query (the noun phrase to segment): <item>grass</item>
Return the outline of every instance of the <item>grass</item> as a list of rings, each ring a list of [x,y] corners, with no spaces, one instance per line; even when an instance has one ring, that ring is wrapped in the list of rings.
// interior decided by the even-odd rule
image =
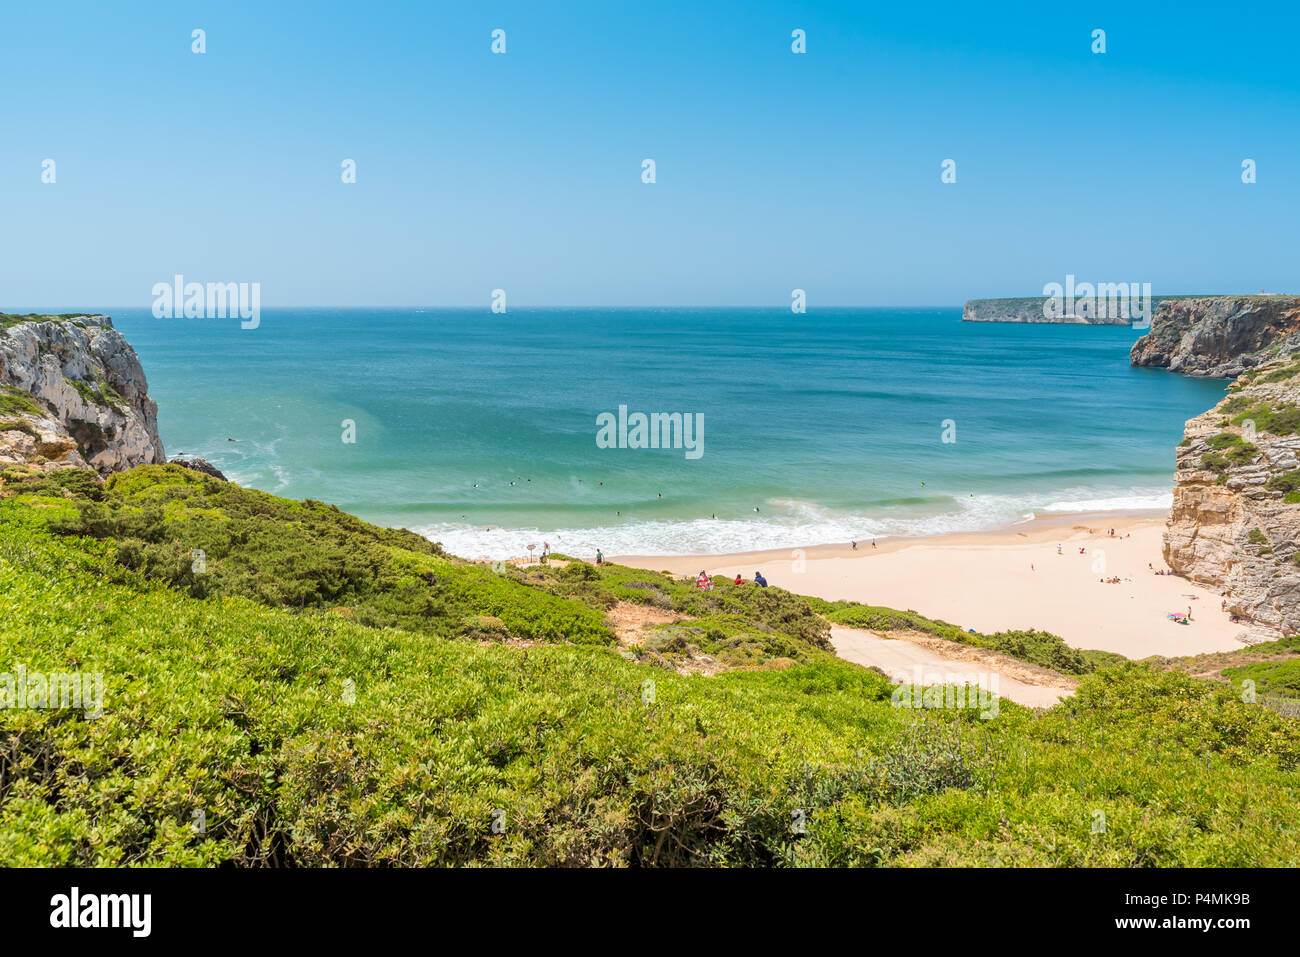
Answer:
[[[11,415],[26,414],[39,415],[44,414],[30,394],[11,386],[0,384],[0,415]]]
[[[1219,410],[1230,417],[1231,424],[1241,426],[1248,421],[1253,421],[1258,431],[1265,431],[1282,436],[1294,435],[1300,430],[1300,408],[1293,403],[1282,403],[1275,407],[1267,402],[1259,402],[1248,397],[1239,395],[1226,400]]]
[[[24,420],[0,420],[0,432],[9,431],[17,431],[22,432],[34,438],[39,438],[39,433],[34,427]]]
[[[1300,374],[1300,360],[1291,363],[1266,372],[1261,372],[1253,370],[1245,372],[1238,378],[1237,383],[1243,386],[1277,382],[1287,380]]]
[[[998,718],[981,722],[971,710],[893,708],[887,679],[821,652],[822,615],[957,630],[909,612],[804,600],[775,588],[696,591],[669,576],[618,567],[513,568],[501,576],[461,562],[408,532],[376,528],[320,503],[285,501],[171,467],[144,467],[84,486],[62,473],[38,478],[8,470],[0,510],[0,669],[104,674],[104,714],[93,721],[74,709],[0,709],[0,863],[8,865],[351,866],[401,865],[856,866],[900,865],[1294,866],[1300,859],[1294,809],[1300,796],[1300,724],[1249,703],[1230,687],[1127,662],[1083,675],[1077,696],[1044,713],[1002,702]],[[803,656],[782,670],[742,669],[702,679],[626,660],[597,631],[519,647],[473,636],[560,620],[578,628],[637,595],[645,605],[691,608],[695,627],[719,642],[750,634],[796,646]],[[197,535],[209,549],[203,586],[173,572]],[[1054,655],[1051,636],[1028,631],[1025,654]],[[206,835],[190,828],[196,809],[207,817]],[[437,599],[418,617],[413,603]]]
[[[1248,465],[1258,457],[1259,451],[1256,446],[1246,441],[1237,433],[1221,432],[1207,439],[1208,448],[1215,450],[1201,456],[1200,464],[1205,469],[1221,473],[1234,466]]]
[[[0,313],[0,332],[21,323],[37,321],[62,321],[79,318],[86,314],[80,313],[54,314],[18,314]]]
[[[1288,496],[1300,489],[1300,469],[1274,474],[1265,484],[1266,489],[1282,492]],[[1293,498],[1287,497],[1286,501],[1293,502]]]
[[[89,404],[110,407],[124,412],[126,406],[125,400],[102,378],[97,378],[96,383],[93,385],[83,380],[70,378],[65,376],[65,381],[76,390],[81,397]]]

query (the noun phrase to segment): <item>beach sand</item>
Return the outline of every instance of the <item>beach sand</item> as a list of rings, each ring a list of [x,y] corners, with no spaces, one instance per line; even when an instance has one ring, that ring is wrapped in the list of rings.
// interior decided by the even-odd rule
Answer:
[[[880,541],[874,550],[869,540],[859,542],[855,552],[847,544],[747,554],[682,557],[610,557],[612,562],[688,576],[701,571],[750,580],[760,570],[769,583],[797,593],[911,610],[982,632],[1032,628],[1054,632],[1072,646],[1117,652],[1135,660],[1155,655],[1170,657],[1239,649],[1245,645],[1246,627],[1219,610],[1221,594],[1174,575],[1159,576],[1164,514],[1144,513],[1050,516],[1002,531]],[[1166,619],[1169,612],[1186,613],[1190,606],[1192,621],[1184,626]],[[1120,576],[1120,584],[1103,584],[1099,579]]]

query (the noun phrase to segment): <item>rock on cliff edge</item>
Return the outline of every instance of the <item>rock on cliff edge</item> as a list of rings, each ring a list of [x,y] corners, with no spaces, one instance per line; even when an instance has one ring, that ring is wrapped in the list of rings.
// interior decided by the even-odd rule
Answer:
[[[138,356],[106,316],[20,317],[0,315],[0,467],[23,464],[46,472],[69,467],[93,469],[101,475],[143,464],[163,464],[166,456],[157,429],[157,406],[147,393],[147,383]]]
[[[1155,307],[1150,332],[1136,341],[1130,354],[1133,365],[1161,367],[1191,375],[1233,377],[1270,359],[1300,352],[1300,296],[1250,296],[1163,300]]]
[[[1173,505],[1164,540],[1164,559],[1175,572],[1223,591],[1228,597],[1228,610],[1251,622],[1260,636],[1300,633],[1300,373],[1300,361],[1294,358],[1269,361],[1242,375],[1230,389],[1231,394],[1207,412],[1189,421],[1177,453],[1177,471]]]

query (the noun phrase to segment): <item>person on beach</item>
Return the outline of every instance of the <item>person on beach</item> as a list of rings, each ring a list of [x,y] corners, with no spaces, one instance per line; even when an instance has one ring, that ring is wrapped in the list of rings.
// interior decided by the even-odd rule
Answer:
[[[603,555],[600,549],[598,549],[596,555],[595,564],[598,566],[603,563]]]
[[[873,549],[877,547],[875,540],[873,538],[872,543],[872,545]]]
[[[852,550],[856,550],[857,549],[857,545],[856,541],[851,541],[851,546]]]
[[[768,584],[767,580],[760,574],[762,573],[756,571],[754,578],[755,583],[761,587],[766,588]]]
[[[733,583],[736,585],[740,585],[744,583],[743,577],[738,573]]]

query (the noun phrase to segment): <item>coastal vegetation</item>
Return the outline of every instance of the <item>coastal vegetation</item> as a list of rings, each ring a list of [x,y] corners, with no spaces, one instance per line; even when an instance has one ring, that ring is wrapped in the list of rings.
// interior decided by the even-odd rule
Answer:
[[[1291,825],[1300,788],[1300,724],[1245,700],[1237,687],[1133,662],[1105,663],[1040,631],[981,636],[911,613],[718,582],[709,592],[661,573],[556,558],[554,564],[494,569],[454,558],[411,532],[374,527],[321,502],[292,502],[168,466],[135,468],[100,483],[86,471],[5,470],[0,502],[0,660],[34,671],[103,673],[104,714],[93,719],[72,708],[0,709],[0,856],[11,865],[821,865],[1293,865],[1300,860],[1300,834]],[[920,631],[1001,650],[1082,676],[1076,696],[1045,712],[1004,702],[996,719],[982,722],[973,710],[894,708],[889,680],[825,651],[829,622]],[[661,625],[665,640],[736,651],[736,666],[710,677],[686,676],[616,645],[605,613],[630,606],[681,618]]]
[[[0,331],[19,324],[29,322],[36,322],[50,320],[58,321],[71,320],[84,316],[84,313],[49,314],[20,314],[0,313]]]
[[[21,414],[40,415],[41,411],[29,394],[12,386],[0,384],[0,414],[10,415]]]
[[[1257,431],[1266,431],[1281,436],[1293,435],[1300,431],[1300,408],[1289,402],[1274,403],[1254,400],[1242,394],[1231,398],[1222,404],[1219,411],[1229,416],[1231,424],[1241,426],[1248,421],[1253,422]]]

